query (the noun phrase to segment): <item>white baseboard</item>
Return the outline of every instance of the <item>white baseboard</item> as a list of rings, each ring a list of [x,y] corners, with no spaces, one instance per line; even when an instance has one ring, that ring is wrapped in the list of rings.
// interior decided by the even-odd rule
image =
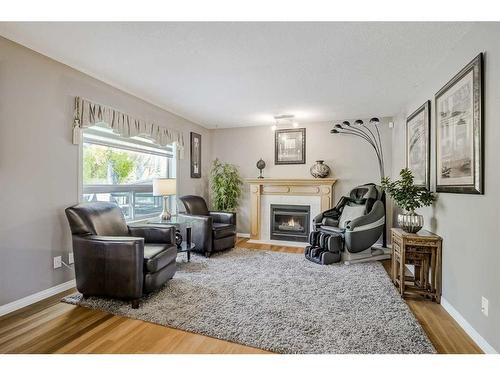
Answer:
[[[2,316],[30,305],[52,296],[70,289],[75,287],[76,283],[75,278],[71,280],[66,282],[47,289],[20,299],[1,306],[0,307],[0,316]]]
[[[237,233],[237,237],[244,238],[250,238],[250,234],[248,233]]]
[[[464,330],[472,339],[485,353],[490,354],[498,354],[498,352],[477,332],[466,320],[447,300],[442,297],[441,300],[441,305],[453,318]]]

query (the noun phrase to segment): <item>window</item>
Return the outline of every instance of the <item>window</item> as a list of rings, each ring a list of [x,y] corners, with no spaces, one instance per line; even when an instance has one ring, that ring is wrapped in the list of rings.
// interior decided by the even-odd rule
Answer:
[[[117,203],[122,210],[127,221],[139,220],[157,216],[162,212],[162,204],[161,197],[153,197],[152,192],[152,179],[166,177],[175,178],[175,153],[174,146],[162,147],[145,138],[140,137],[124,138],[113,133],[110,129],[95,126],[84,130],[83,135],[82,166],[82,201],[104,201]],[[170,208],[172,208],[175,197],[170,197]]]

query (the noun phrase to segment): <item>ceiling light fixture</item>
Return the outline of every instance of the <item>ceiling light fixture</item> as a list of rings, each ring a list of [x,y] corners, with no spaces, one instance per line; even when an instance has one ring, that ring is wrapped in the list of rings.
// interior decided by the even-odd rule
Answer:
[[[281,114],[283,115],[278,115],[274,116],[275,122],[275,124],[270,128],[274,131],[279,127],[288,127],[292,126],[292,127],[296,128],[300,125],[299,124],[296,120],[295,122],[295,116],[290,114]]]

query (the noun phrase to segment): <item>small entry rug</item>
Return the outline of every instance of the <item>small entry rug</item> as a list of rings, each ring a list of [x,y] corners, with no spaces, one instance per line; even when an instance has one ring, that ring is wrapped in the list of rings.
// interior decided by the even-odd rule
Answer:
[[[350,265],[336,264],[327,266],[319,265],[306,260],[303,255],[237,248],[230,251],[213,255],[209,259],[194,255],[189,263],[185,262],[185,257],[179,256],[177,273],[162,289],[144,298],[139,309],[132,309],[128,302],[92,297],[84,300],[79,293],[65,298],[64,302],[106,311],[118,315],[155,323],[280,353],[436,353],[434,348],[414,316],[397,292],[380,262],[373,262]]]

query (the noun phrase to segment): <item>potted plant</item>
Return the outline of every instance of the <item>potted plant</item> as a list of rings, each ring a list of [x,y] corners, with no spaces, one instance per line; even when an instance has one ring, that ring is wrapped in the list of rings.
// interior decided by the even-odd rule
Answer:
[[[239,200],[241,196],[243,182],[235,165],[222,162],[215,158],[210,173],[210,177],[212,197],[212,205],[215,210],[224,211],[235,211],[238,206]]]
[[[400,171],[401,180],[391,181],[389,177],[382,178],[382,187],[386,192],[405,213],[398,215],[398,225],[407,232],[414,233],[418,232],[423,227],[424,221],[423,216],[416,213],[415,210],[421,207],[429,206],[435,201],[436,196],[424,187],[414,185],[414,177],[412,173],[409,169],[405,168]]]

